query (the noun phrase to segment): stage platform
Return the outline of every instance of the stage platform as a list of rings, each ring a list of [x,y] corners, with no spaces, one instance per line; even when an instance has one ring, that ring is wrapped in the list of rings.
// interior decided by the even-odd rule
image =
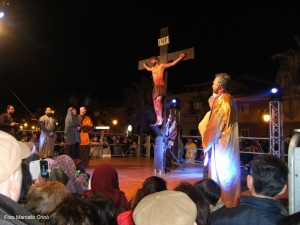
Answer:
[[[168,189],[172,189],[177,186],[180,182],[184,181],[193,184],[197,181],[202,180],[203,176],[204,166],[198,163],[182,163],[184,170],[179,169],[181,168],[171,170],[171,172],[160,174],[153,172],[154,166],[154,162],[153,158],[137,157],[115,157],[111,158],[96,158],[90,159],[89,165],[85,170],[92,175],[93,171],[97,165],[104,162],[112,165],[117,171],[119,175],[119,185],[121,190],[125,192],[126,196],[129,200],[134,196],[136,192],[142,185],[145,179],[151,176],[157,176],[161,177],[167,181],[167,185]],[[241,168],[242,180],[241,178],[242,191],[242,195],[249,195],[246,180],[248,172]],[[287,192],[280,196],[279,197],[283,205],[288,206],[288,196]]]

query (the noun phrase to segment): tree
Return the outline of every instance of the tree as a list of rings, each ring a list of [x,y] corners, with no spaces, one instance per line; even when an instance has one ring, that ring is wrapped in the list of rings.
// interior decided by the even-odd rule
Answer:
[[[289,49],[287,52],[279,53],[272,56],[273,57],[270,58],[274,60],[279,59],[281,64],[277,74],[276,82],[279,84],[282,89],[283,93],[283,95],[288,96],[296,95],[300,94],[300,72],[299,68],[300,64],[300,51],[292,50],[294,49]],[[295,38],[298,43],[300,43],[298,38],[295,34]]]
[[[136,82],[130,83],[129,87],[125,89],[124,93],[126,98],[124,105],[126,108],[126,116],[129,120],[133,127],[133,131],[141,131],[138,133],[142,134],[147,128],[146,124],[150,124],[151,122],[155,120],[155,116],[153,108],[153,104],[151,95],[153,86],[150,79],[143,75],[142,78]]]

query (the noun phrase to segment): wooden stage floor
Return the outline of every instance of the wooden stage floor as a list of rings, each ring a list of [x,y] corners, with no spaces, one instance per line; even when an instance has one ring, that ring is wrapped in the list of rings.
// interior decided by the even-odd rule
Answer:
[[[168,189],[172,189],[177,186],[180,182],[184,181],[193,184],[198,181],[203,179],[203,165],[199,164],[186,163],[182,163],[184,170],[182,171],[179,166],[177,170],[171,170],[171,172],[160,174],[153,172],[154,164],[153,158],[137,157],[115,157],[113,158],[99,158],[95,159],[95,158],[90,159],[89,167],[86,168],[86,171],[92,175],[93,171],[98,164],[105,162],[110,164],[117,170],[119,177],[119,182],[120,188],[126,195],[129,200],[134,196],[136,192],[142,185],[145,179],[151,176],[157,176],[161,177],[167,181],[167,185]],[[242,173],[242,190],[247,196],[247,191],[246,182],[247,172],[241,169]]]

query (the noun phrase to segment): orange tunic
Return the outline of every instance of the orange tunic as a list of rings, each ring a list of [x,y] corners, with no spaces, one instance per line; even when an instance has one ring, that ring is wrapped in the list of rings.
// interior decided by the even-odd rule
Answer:
[[[241,194],[241,177],[240,158],[238,134],[238,125],[236,105],[231,95],[227,93],[225,93],[216,98],[208,121],[203,136],[203,147],[204,151],[209,151],[211,148],[211,158],[209,172],[209,176],[220,185],[222,191],[221,195],[221,199],[227,207],[238,206]]]
[[[82,124],[82,128],[80,132],[80,145],[90,145],[89,133],[87,132],[91,132],[93,129],[93,124],[91,118],[89,116],[85,116],[83,120],[81,126]]]

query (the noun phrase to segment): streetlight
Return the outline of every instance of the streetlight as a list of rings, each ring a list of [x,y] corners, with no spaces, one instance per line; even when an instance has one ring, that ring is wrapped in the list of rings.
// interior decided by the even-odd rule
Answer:
[[[127,130],[126,129],[127,137],[130,133],[131,134],[132,129],[132,125],[128,125]]]
[[[263,114],[263,120],[265,121],[266,125],[266,135],[268,138],[268,123],[270,120],[270,115],[269,114],[265,114],[264,116]]]
[[[117,125],[118,121],[116,120],[111,121],[113,122],[114,128],[114,134],[115,132],[115,126]]]

